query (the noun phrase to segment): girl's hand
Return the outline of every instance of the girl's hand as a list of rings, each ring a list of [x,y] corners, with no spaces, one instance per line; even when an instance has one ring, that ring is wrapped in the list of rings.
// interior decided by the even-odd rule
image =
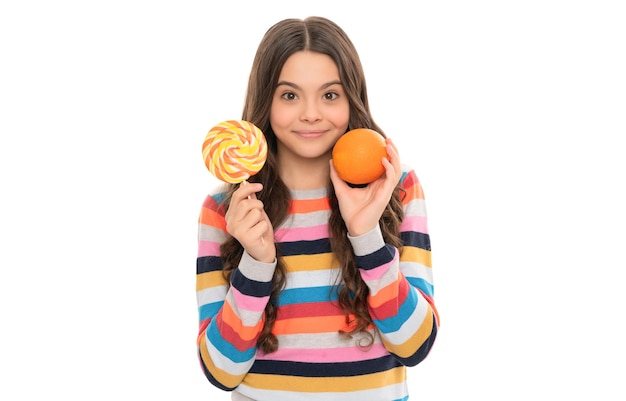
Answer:
[[[399,181],[401,174],[401,169],[398,151],[391,139],[387,138],[387,158],[381,159],[386,171],[382,177],[362,188],[352,188],[339,177],[331,160],[330,165],[330,175],[338,201],[340,212],[351,236],[359,236],[371,230],[377,225]]]
[[[276,258],[276,252],[274,241],[273,229],[269,219],[263,208],[263,203],[257,199],[255,193],[263,189],[262,184],[258,183],[244,183],[233,193],[228,210],[225,215],[226,225],[226,231],[241,243],[250,256],[259,261],[269,263],[274,262]]]

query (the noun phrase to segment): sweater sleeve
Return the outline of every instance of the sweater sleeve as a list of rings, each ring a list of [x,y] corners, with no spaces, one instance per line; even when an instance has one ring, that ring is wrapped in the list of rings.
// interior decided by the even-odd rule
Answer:
[[[425,203],[422,188],[413,170],[406,170],[402,176],[401,185],[405,192],[403,203],[405,215],[400,227],[400,232],[403,243],[401,254],[396,248],[384,243],[380,227],[358,237],[349,237],[353,247],[362,278],[369,287],[370,293],[368,300],[370,313],[387,349],[397,357],[400,362],[408,366],[416,365],[428,355],[436,337],[439,321],[434,301],[430,240],[427,228]]]
[[[208,196],[204,202],[199,217],[196,290],[199,318],[199,332],[197,340],[198,354],[202,369],[210,382],[222,390],[231,391],[239,385],[255,360],[257,339],[264,325],[264,310],[270,296],[275,265],[256,261],[245,252],[237,269],[232,273],[230,283],[226,282],[222,273],[222,264],[220,256],[220,244],[228,238],[223,210],[218,201],[219,196]]]

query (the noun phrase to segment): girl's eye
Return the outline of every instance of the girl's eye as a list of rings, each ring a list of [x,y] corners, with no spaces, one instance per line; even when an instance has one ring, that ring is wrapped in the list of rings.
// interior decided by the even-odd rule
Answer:
[[[335,100],[339,95],[337,93],[333,92],[329,92],[325,94],[324,95],[324,99],[327,100]]]
[[[285,92],[281,97],[286,100],[293,100],[297,99],[297,95],[295,93],[291,92]]]

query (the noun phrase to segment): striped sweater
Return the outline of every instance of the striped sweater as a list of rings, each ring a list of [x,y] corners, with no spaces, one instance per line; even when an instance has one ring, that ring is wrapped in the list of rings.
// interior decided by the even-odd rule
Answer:
[[[233,399],[265,401],[321,400],[328,401],[386,401],[407,400],[406,367],[416,365],[428,355],[436,336],[439,321],[433,301],[433,286],[429,237],[423,192],[415,173],[405,168],[400,183],[407,193],[403,200],[405,216],[401,224],[402,251],[384,243],[380,227],[358,237],[350,237],[360,274],[370,290],[368,305],[374,324],[369,330],[375,335],[374,344],[368,348],[359,347],[360,335],[348,338],[338,332],[347,328],[345,315],[337,305],[337,289],[340,284],[340,269],[330,250],[328,223],[330,208],[326,190],[293,191],[288,219],[274,231],[287,269],[286,287],[277,301],[278,311],[273,331],[280,343],[277,352],[266,354],[255,346],[264,322],[264,309],[271,291],[271,281],[275,265],[258,262],[245,253],[228,284],[222,276],[219,246],[227,237],[221,200],[224,194],[218,190],[208,196],[203,204],[199,219],[197,270],[197,297],[199,318],[198,353],[202,369],[210,382],[221,390],[234,391]]]

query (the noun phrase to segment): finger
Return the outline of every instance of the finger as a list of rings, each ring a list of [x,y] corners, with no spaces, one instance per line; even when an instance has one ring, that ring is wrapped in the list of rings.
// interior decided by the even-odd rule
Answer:
[[[257,199],[253,199],[245,198],[239,204],[236,211],[234,216],[237,221],[241,221],[253,219],[260,219],[260,215],[264,214],[264,210],[263,203]]]
[[[247,181],[243,181],[239,187],[233,194],[233,199],[240,201],[244,199],[252,199],[252,198],[256,199],[256,192],[263,190],[263,185],[260,183],[248,183]]]
[[[271,226],[269,219],[263,210],[254,208],[248,211],[248,212],[242,220],[236,223],[236,232],[231,234],[241,242],[244,247],[260,245],[265,245],[265,241],[264,237],[268,236],[268,241],[272,240],[270,236],[274,232],[270,230]]]
[[[387,156],[392,164],[400,164],[399,152],[397,147],[393,142],[392,140],[388,138],[387,140],[387,144],[386,148]]]
[[[262,213],[258,208],[249,209],[239,208],[235,214],[227,222],[227,231],[232,235],[240,240],[245,237],[250,235],[250,230],[260,222],[265,220]]]
[[[387,158],[382,158],[382,162],[384,169],[385,167],[386,177],[390,178],[394,178],[396,174],[396,170],[392,162]]]
[[[397,146],[395,144],[391,138],[386,138],[386,141],[387,145],[391,146],[394,151],[395,151],[396,155],[399,155],[399,151]]]
[[[248,232],[250,238],[258,239],[263,246],[265,243],[264,237],[266,236],[269,230],[269,224],[265,219],[261,219],[256,221],[253,225],[249,227]]]
[[[247,196],[248,199],[256,199],[256,193],[252,193]],[[242,183],[242,187],[243,186],[249,185],[249,182],[246,180],[245,179]],[[259,191],[254,191],[257,192]]]
[[[386,158],[382,158],[382,163],[385,169],[384,180],[384,187],[392,191],[398,183],[401,171],[397,163],[393,163]]]
[[[388,160],[392,165],[395,171],[395,175],[398,179],[401,174],[401,165],[398,150],[394,143],[388,138],[388,143],[387,150]]]
[[[240,219],[235,221],[237,225],[237,230],[243,234],[249,231],[251,227],[253,227],[260,219],[260,211],[257,209],[250,209],[245,211],[245,213],[236,217],[240,217]]]

